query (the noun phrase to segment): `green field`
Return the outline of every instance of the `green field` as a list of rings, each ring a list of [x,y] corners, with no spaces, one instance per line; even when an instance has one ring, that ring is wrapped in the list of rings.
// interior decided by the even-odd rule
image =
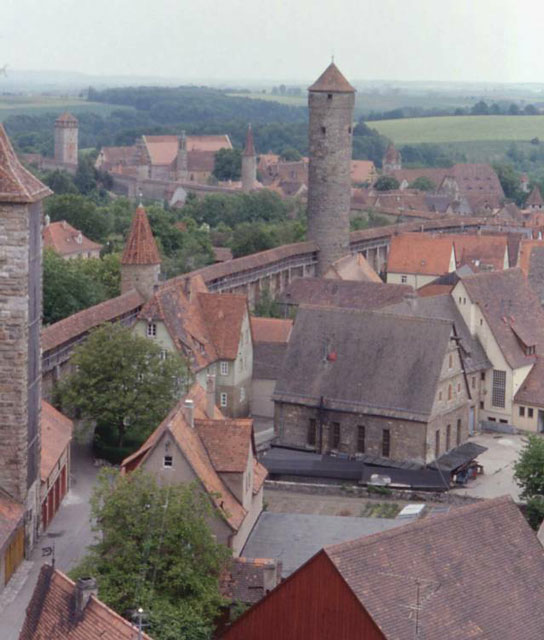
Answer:
[[[445,116],[441,117],[420,118],[374,121],[366,123],[371,127],[393,140],[395,144],[444,143],[495,141],[528,141],[536,137],[544,141],[544,116]]]
[[[0,96],[0,122],[12,115],[39,115],[43,113],[60,113],[67,110],[75,114],[87,112],[97,113],[101,115],[109,115],[113,110],[124,109],[132,109],[132,107],[128,107],[92,102],[72,97],[67,97],[31,96],[27,97],[19,96]]]

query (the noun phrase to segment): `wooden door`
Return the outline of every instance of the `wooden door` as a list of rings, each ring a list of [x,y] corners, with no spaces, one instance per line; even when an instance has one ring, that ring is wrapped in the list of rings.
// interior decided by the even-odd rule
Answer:
[[[5,583],[6,585],[24,557],[24,526],[22,525],[16,532],[12,541],[6,550],[4,558],[5,570]]]

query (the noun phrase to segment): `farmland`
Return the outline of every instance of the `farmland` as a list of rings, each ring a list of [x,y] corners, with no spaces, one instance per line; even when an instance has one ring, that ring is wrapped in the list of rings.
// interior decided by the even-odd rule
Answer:
[[[528,141],[536,137],[544,141],[544,116],[445,116],[441,117],[417,118],[375,121],[368,124],[394,141],[396,145],[426,143],[446,143],[496,141]]]
[[[38,95],[30,96],[8,96],[2,95],[0,98],[0,122],[12,115],[39,115],[47,113],[58,114],[66,110],[68,110],[76,115],[82,113],[96,113],[102,115],[107,115],[116,110],[129,108],[120,106],[91,102],[73,97],[47,96]]]

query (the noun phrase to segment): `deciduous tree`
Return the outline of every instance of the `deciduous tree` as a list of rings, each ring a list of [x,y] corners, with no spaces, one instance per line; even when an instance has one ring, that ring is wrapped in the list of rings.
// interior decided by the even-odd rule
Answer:
[[[530,435],[526,446],[522,449],[518,459],[514,466],[514,477],[521,490],[521,496],[527,500],[527,509],[530,525],[537,529],[544,518],[544,438],[534,435]]]

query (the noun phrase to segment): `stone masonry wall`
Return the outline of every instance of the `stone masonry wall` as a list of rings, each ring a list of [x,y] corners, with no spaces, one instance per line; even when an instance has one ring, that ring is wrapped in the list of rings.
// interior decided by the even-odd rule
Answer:
[[[318,276],[322,276],[332,262],[350,253],[349,240],[349,216],[351,196],[351,184],[352,130],[354,98],[354,93],[337,93],[309,92],[309,177],[308,200],[308,239],[316,242],[319,248]]]
[[[160,271],[160,264],[155,265],[121,265],[121,294],[125,293],[133,289],[137,290],[146,300],[152,297],[154,285],[158,283]]]
[[[420,463],[425,463],[426,452],[427,424],[422,422],[414,422],[368,415],[323,410],[323,421],[322,452],[331,451],[331,423],[335,422],[340,423],[340,443],[337,450],[349,454],[357,453],[357,437],[359,425],[365,426],[365,453],[382,457],[383,429],[390,429],[390,458],[397,460],[410,460]],[[275,403],[275,430],[281,444],[305,447],[308,443],[308,433],[311,418],[319,424],[318,410],[316,408],[284,403]],[[320,437],[318,428],[315,448],[319,450]]]
[[[255,188],[256,179],[257,175],[256,156],[250,156],[242,155],[241,174],[241,181],[242,189],[245,193]]]

